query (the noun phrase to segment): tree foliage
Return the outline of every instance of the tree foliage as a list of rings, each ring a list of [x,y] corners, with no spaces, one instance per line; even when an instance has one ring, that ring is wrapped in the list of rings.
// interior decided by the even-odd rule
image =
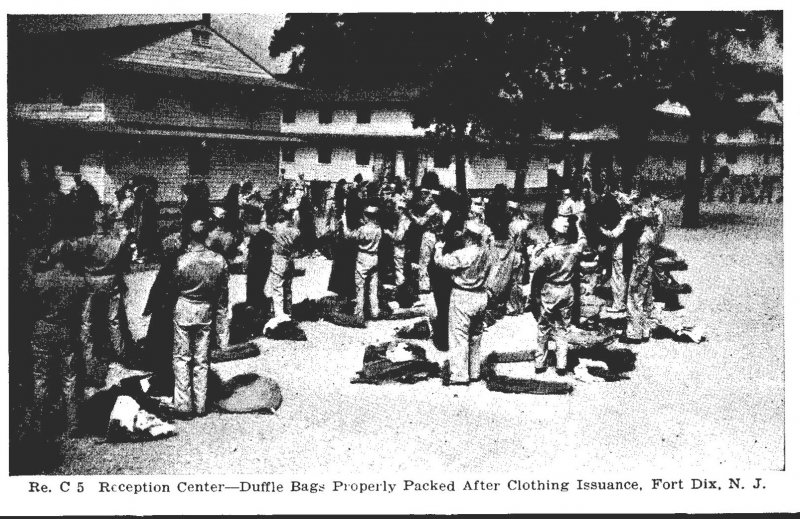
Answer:
[[[668,98],[686,105],[692,114],[684,225],[698,224],[697,184],[700,147],[712,131],[736,125],[742,109],[737,99],[744,93],[782,92],[782,73],[757,62],[736,59],[736,47],[757,45],[770,33],[782,44],[782,14],[776,11],[744,12],[710,12],[568,12],[546,13],[330,14],[289,14],[285,26],[277,31],[269,49],[272,56],[295,51],[289,78],[322,88],[355,85],[370,87],[410,83],[422,87],[423,94],[412,107],[418,125],[435,124],[440,138],[461,148],[468,133],[485,141],[523,148],[536,139],[544,121],[554,129],[568,133],[588,129],[611,123],[620,129],[622,161],[626,170],[633,171],[646,141],[655,105]]]

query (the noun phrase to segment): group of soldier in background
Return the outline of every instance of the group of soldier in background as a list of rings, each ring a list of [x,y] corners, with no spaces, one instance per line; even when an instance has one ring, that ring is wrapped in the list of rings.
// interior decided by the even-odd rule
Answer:
[[[716,200],[724,202],[753,203],[759,204],[764,203],[772,203],[774,197],[776,202],[782,201],[782,194],[776,190],[780,191],[781,186],[777,179],[766,175],[753,173],[747,175],[733,174],[728,166],[721,166],[716,174],[707,178],[704,183],[704,197],[707,202]]]

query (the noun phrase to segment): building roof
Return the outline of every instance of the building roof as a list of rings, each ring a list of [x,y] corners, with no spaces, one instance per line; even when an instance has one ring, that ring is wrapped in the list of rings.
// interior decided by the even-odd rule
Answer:
[[[9,31],[9,74],[38,72],[44,74],[70,74],[95,66],[103,66],[180,77],[240,82],[265,86],[291,88],[277,80],[259,63],[217,31],[196,20],[188,21],[42,33],[33,34],[16,31]]]
[[[295,81],[294,85],[299,91],[294,97],[294,101],[299,104],[316,105],[324,104],[343,105],[358,105],[362,104],[379,105],[407,105],[421,97],[423,90],[423,86],[408,84],[361,86],[345,85],[322,87]],[[276,79],[289,83],[293,80],[289,74],[275,74]]]

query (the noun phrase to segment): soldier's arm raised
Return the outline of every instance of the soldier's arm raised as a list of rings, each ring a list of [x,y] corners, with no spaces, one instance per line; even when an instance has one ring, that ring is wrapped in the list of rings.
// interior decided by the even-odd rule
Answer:
[[[448,254],[444,254],[442,252],[444,244],[443,242],[437,242],[434,249],[434,262],[439,266],[448,270],[456,270],[464,266],[458,253],[458,250]]]

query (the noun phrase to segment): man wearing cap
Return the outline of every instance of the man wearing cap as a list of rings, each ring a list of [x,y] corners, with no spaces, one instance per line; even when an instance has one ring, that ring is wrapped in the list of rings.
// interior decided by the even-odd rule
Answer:
[[[558,215],[553,222],[554,240],[546,245],[539,245],[533,249],[530,267],[534,278],[542,281],[535,283],[538,288],[531,290],[540,290],[540,294],[532,295],[537,302],[533,313],[537,317],[538,339],[534,355],[536,373],[544,373],[547,369],[545,363],[547,357],[548,343],[553,339],[556,347],[557,372],[561,377],[567,373],[568,327],[571,321],[575,295],[573,285],[580,256],[587,242],[582,230],[578,227],[578,239],[576,243],[569,243],[568,238],[570,223],[568,217]]]
[[[354,314],[358,322],[363,322],[365,318],[365,298],[368,302],[371,316],[375,320],[379,315],[378,286],[378,249],[383,232],[377,222],[378,214],[378,208],[374,206],[368,206],[364,210],[365,223],[355,229],[349,229],[347,212],[341,216],[344,224],[343,232],[345,239],[355,240],[358,251],[356,258],[355,274],[354,278],[356,290],[356,305]]]
[[[207,387],[210,363],[209,350],[216,324],[217,344],[224,345],[228,344],[227,312],[228,308],[228,272],[226,260],[219,254],[208,249],[205,244],[207,237],[206,218],[198,214],[188,216],[188,242],[185,252],[178,257],[175,269],[175,284],[179,295],[174,312],[174,333],[173,366],[175,381],[173,405],[182,418],[205,414]]]
[[[281,322],[290,321],[292,302],[292,285],[294,266],[294,257],[298,254],[300,247],[300,232],[296,224],[297,214],[296,206],[289,204],[285,204],[279,213],[278,220],[271,230],[272,238],[272,257],[269,274],[266,285],[266,297],[271,298],[273,305],[274,317],[266,324],[265,329],[271,329]]]
[[[451,272],[453,286],[450,298],[448,326],[449,373],[445,373],[445,380],[452,384],[467,384],[480,379],[480,344],[483,331],[484,314],[487,304],[487,294],[485,285],[489,270],[489,255],[482,243],[482,227],[472,220],[465,224],[464,233],[465,247],[443,255],[444,242],[435,243],[434,262],[440,267]]]

